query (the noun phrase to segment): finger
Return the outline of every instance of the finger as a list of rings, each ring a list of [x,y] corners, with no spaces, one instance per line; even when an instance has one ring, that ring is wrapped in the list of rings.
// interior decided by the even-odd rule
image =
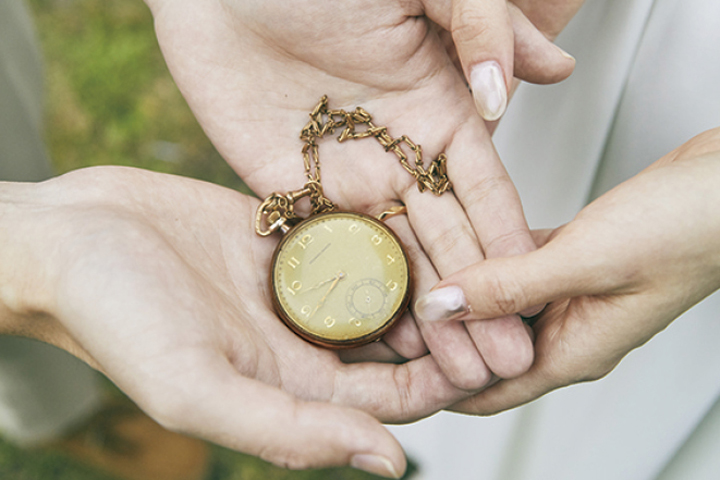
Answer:
[[[470,119],[454,136],[447,150],[449,175],[452,181],[455,194],[467,213],[487,258],[521,254],[534,250],[535,245],[529,232],[518,194],[497,153],[487,132],[479,119]]]
[[[450,407],[449,410],[461,413],[480,415],[491,415],[526,404],[561,386],[551,375],[545,375],[541,369],[533,369],[529,372],[518,378],[500,381],[487,389],[470,398]]]
[[[518,312],[538,304],[544,304],[558,299],[594,294],[612,289],[613,275],[602,266],[602,259],[594,259],[592,255],[578,254],[577,248],[568,242],[558,243],[554,242],[534,252],[510,258],[490,259],[467,268],[445,279],[430,293],[418,299],[416,303],[416,314],[428,321],[470,318],[494,318]]]
[[[500,50],[513,46],[513,62],[506,65],[498,60],[504,71],[524,81],[543,84],[556,83],[568,77],[573,71],[575,64],[574,58],[551,42],[523,13],[514,3],[507,3],[507,18],[511,24],[512,36],[505,40],[506,44],[494,45],[483,43],[487,37],[471,35],[473,39],[464,43],[464,48],[457,44],[454,38],[451,46],[443,40],[453,62],[458,65],[470,66],[481,63],[484,59],[500,57]],[[453,2],[449,0],[426,0],[425,5],[427,16],[448,32],[453,31],[453,26],[458,27],[457,21],[475,24],[477,30],[482,30],[489,24],[502,28],[505,18],[491,18],[492,11],[484,12],[486,2],[479,0],[472,0],[472,2],[480,7],[485,18],[467,19],[455,19],[453,8]],[[506,92],[512,90],[511,80],[506,77]],[[462,27],[472,32],[473,26]],[[470,83],[471,74],[466,77]],[[441,40],[445,36],[440,32]],[[491,121],[498,118],[485,119]],[[469,4],[471,0],[465,0]]]
[[[423,0],[426,16],[451,33],[465,76],[472,89],[477,109],[481,116],[488,121],[494,121],[501,117],[507,105],[509,87],[512,83],[514,46],[512,26],[505,0]]]
[[[554,40],[572,18],[583,4],[585,0],[565,0],[558,2],[539,2],[536,0],[512,0],[512,3],[518,7],[524,14],[543,34],[548,39]]]
[[[532,339],[519,315],[508,315],[503,317],[485,320],[469,320],[465,322],[466,327],[489,369],[496,376],[504,379],[513,378],[525,373],[532,366],[534,358],[534,349]]]
[[[385,423],[409,422],[422,418],[468,397],[474,393],[463,390],[452,385],[431,354],[400,365],[371,363],[359,364],[342,364],[337,370],[333,384],[332,402],[353,407],[368,413]]]
[[[408,311],[398,320],[397,325],[390,329],[383,337],[383,342],[398,356],[406,360],[411,359],[418,358],[427,354],[428,349],[412,314]]]
[[[406,195],[406,200],[414,206],[409,212],[411,223],[415,226],[422,244],[441,277],[446,277],[472,264],[483,260],[481,249],[463,210],[452,195],[446,195],[437,199],[414,190]],[[526,372],[534,358],[532,341],[518,315],[513,315],[487,321],[467,320],[465,326],[482,359],[491,372],[502,378],[511,378]],[[454,371],[466,371],[468,367],[448,352],[448,359],[440,364],[453,371],[449,373],[454,379],[460,375]],[[429,215],[436,209],[438,214]],[[426,329],[432,328],[425,324]]]
[[[243,377],[223,358],[211,358],[203,365],[196,363],[186,379],[186,386],[180,387],[175,395],[168,395],[168,385],[163,386],[162,402],[157,402],[144,406],[151,415],[168,428],[200,436],[223,446],[253,455],[285,468],[300,469],[350,465],[377,474],[398,479],[406,468],[402,448],[387,430],[368,414],[353,409],[325,403],[301,401],[274,387]]]
[[[406,313],[398,322],[382,339],[399,355],[407,359],[417,358],[427,354],[428,349],[420,331],[412,315]],[[411,272],[414,278],[413,285],[413,296],[419,295],[417,278],[427,275],[428,267],[421,263],[424,256],[421,251],[418,241],[409,225],[407,216],[403,215],[388,218],[385,223],[399,236],[409,257]],[[430,267],[431,278],[437,278]]]
[[[558,229],[539,229],[531,230],[531,235],[536,246],[539,248],[546,244],[559,233],[563,227],[559,227]]]
[[[559,82],[570,76],[575,66],[575,59],[544,36],[514,4],[507,4],[514,32],[514,76],[527,82],[541,84],[550,84]]]
[[[453,0],[451,33],[464,71],[472,90],[478,112],[483,119],[490,121],[498,120],[504,113],[507,106],[509,88],[512,82],[514,49],[514,36],[505,0]]]
[[[422,192],[413,186],[403,194],[403,200],[408,206],[408,218],[420,244],[430,261],[442,278],[472,264],[482,261],[484,257],[480,244],[465,211],[451,191],[439,197]]]
[[[429,260],[421,251],[416,261],[416,291],[420,294],[425,294],[439,279],[433,264],[442,272],[449,273],[466,266],[468,262],[478,261],[483,258],[479,245],[462,209],[453,195],[447,194],[437,197],[420,192],[412,186],[404,195],[403,201],[407,204],[410,221],[423,246],[429,250]],[[456,323],[442,323],[417,321],[419,328],[431,353],[452,384],[462,389],[471,390],[482,388],[491,379],[491,373],[464,325]]]
[[[345,363],[374,362],[401,364],[408,360],[400,355],[383,341],[373,342],[359,347],[338,351],[338,357]]]
[[[501,162],[483,126],[474,124],[480,121],[473,119],[453,137],[453,142],[448,151],[448,156],[454,160],[448,163],[450,177],[453,181],[454,190],[471,220],[487,258],[510,256],[533,251],[536,247],[526,223],[520,200],[516,190]],[[545,305],[539,304],[530,307],[520,313],[525,316],[532,316],[540,312]]]

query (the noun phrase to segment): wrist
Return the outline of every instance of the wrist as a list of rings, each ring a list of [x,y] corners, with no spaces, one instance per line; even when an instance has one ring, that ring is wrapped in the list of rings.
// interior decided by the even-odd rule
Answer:
[[[40,205],[37,200],[37,194],[40,184],[0,182],[0,334],[19,335],[54,343],[51,332],[57,328],[50,314],[49,302],[51,291],[45,278],[42,257],[50,254],[38,240],[48,243],[52,242],[37,213],[42,210],[47,211],[47,206]]]

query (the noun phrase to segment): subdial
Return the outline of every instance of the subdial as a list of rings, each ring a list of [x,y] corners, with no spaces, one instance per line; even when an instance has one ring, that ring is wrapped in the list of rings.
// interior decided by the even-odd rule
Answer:
[[[368,278],[356,282],[348,288],[346,298],[346,305],[349,312],[354,316],[358,318],[367,318],[372,317],[383,311],[385,307],[388,291],[383,283],[374,278]]]

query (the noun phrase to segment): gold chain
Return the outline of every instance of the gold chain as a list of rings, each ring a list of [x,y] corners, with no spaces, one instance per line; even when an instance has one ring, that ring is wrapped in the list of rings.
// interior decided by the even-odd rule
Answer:
[[[309,122],[301,131],[300,137],[305,143],[302,149],[305,171],[308,181],[303,189],[283,195],[275,192],[263,202],[258,210],[256,220],[256,231],[261,235],[266,236],[281,227],[287,221],[300,219],[294,212],[293,205],[296,200],[305,196],[310,196],[313,215],[333,210],[336,206],[323,194],[318,146],[317,141],[327,134],[333,135],[336,129],[344,128],[338,138],[339,142],[370,137],[374,137],[386,151],[394,153],[404,168],[416,179],[420,192],[429,190],[438,196],[451,189],[452,185],[448,178],[446,165],[447,157],[443,152],[425,169],[421,147],[404,135],[396,139],[392,138],[387,132],[387,127],[373,125],[371,115],[361,107],[356,107],[355,111],[349,113],[341,109],[328,110],[328,97],[324,95],[311,113]],[[410,163],[408,154],[403,151],[403,145],[410,149],[414,158],[414,166]],[[357,131],[356,126],[365,126],[364,130]],[[266,220],[267,227],[263,227],[263,220]]]

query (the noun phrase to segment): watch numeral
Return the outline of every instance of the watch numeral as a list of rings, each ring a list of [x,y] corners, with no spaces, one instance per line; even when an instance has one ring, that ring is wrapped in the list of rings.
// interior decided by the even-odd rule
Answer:
[[[309,316],[312,310],[310,306],[309,305],[305,305],[301,310],[301,313],[307,317]]]
[[[358,224],[354,223],[350,225],[349,229],[348,229],[351,234],[356,234],[359,230],[359,228]]]
[[[380,236],[376,235],[375,235],[371,238],[371,242],[376,246],[378,246],[382,243],[383,239]]]
[[[329,227],[326,223],[324,226],[323,224],[324,229],[331,233],[333,232],[333,231],[330,226]]]
[[[353,317],[348,320],[348,324],[351,324],[357,326],[355,327],[359,327],[362,326],[362,322],[354,317]]]
[[[294,281],[290,287],[288,287],[288,290],[294,297],[298,291],[302,288],[302,284],[298,281]]]
[[[295,258],[296,257],[292,257],[288,260],[287,264],[292,268],[295,269],[300,265],[300,261]]]
[[[390,280],[386,283],[386,287],[391,291],[393,291],[397,289],[398,287],[398,283],[392,280]]]
[[[392,265],[396,260],[395,258],[388,254],[387,257],[388,265]]]
[[[330,316],[329,316],[325,318],[324,322],[327,327],[330,328],[334,326],[336,322],[335,319]]]
[[[298,244],[304,251],[314,240],[314,238],[309,234],[308,234],[304,236],[299,240]]]

